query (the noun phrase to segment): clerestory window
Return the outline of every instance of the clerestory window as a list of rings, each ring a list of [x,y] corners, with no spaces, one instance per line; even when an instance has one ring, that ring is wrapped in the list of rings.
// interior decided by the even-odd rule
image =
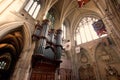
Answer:
[[[64,24],[62,24],[62,37],[64,41],[66,38],[66,25]]]
[[[75,31],[75,39],[77,43],[77,45],[91,41],[99,38],[92,25],[94,22],[98,21],[98,19],[94,17],[86,17],[82,18],[78,26]],[[104,36],[104,35],[103,34],[103,36]],[[102,36],[101,35],[101,37],[102,37]]]
[[[48,12],[46,17],[49,21],[50,20],[51,23],[50,28],[50,29],[54,29],[55,19],[54,10],[52,9],[49,11]]]
[[[39,12],[41,7],[40,2],[39,0],[30,0],[27,4],[24,9],[30,14],[28,15],[30,15],[35,19],[37,16]]]

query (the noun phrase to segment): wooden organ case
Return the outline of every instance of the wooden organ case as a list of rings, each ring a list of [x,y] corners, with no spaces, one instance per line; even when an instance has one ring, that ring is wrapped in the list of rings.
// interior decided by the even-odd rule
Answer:
[[[56,33],[56,35],[54,29],[51,29],[50,33],[49,31],[48,33],[49,27],[49,21],[47,20],[43,20],[42,24],[40,26],[39,22],[36,26],[36,28],[32,37],[33,40],[37,42],[36,43],[37,47],[35,48],[34,55],[33,53],[31,64],[32,62],[32,70],[30,80],[55,80],[55,73],[58,68],[59,68],[60,64],[62,61],[60,60],[61,56],[62,48],[62,42],[61,35],[62,31],[61,30],[57,30]]]

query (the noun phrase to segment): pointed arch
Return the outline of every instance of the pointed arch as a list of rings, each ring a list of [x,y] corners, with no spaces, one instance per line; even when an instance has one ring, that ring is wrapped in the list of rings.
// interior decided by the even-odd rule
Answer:
[[[91,62],[91,56],[89,55],[89,51],[88,51],[84,48],[81,47],[80,49],[80,53],[76,54],[78,55],[78,60],[80,64],[81,65],[90,64]]]
[[[0,37],[1,37],[0,40],[0,53],[1,51],[0,56],[0,79],[5,80],[9,79],[9,78],[12,74],[13,73],[17,62],[20,57],[19,56],[21,55],[22,51],[26,50],[26,49],[30,48],[31,40],[31,37],[30,32],[28,28],[28,26],[27,26],[22,22],[10,22],[12,23],[5,24],[1,26],[1,30],[0,34],[1,32]],[[29,38],[30,40],[28,40]]]
[[[79,63],[81,64],[79,67],[78,71],[79,75],[79,78],[82,80],[88,80],[86,79],[92,80],[96,80],[95,74],[94,71],[94,67],[91,62],[91,58],[90,55],[89,55],[87,50],[83,48],[81,48],[79,55],[80,53],[80,59]],[[87,73],[87,74],[86,75],[86,73]]]

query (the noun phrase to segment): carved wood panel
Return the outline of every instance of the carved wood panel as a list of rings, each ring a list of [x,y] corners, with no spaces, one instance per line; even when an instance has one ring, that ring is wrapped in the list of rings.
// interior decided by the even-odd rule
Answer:
[[[38,72],[36,71],[32,73],[31,80],[55,80],[54,74],[55,76],[54,72]]]
[[[72,70],[70,69],[62,69],[64,68],[60,69],[60,80],[72,80]]]
[[[32,69],[31,79],[29,80],[55,80],[55,76],[56,66],[54,64],[44,63],[45,62],[41,63],[38,61]]]

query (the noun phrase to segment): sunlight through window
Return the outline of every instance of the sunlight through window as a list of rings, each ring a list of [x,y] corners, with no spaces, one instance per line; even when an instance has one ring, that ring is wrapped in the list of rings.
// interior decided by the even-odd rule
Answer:
[[[28,15],[30,15],[35,19],[37,16],[40,10],[41,6],[39,0],[38,1],[30,0],[27,4],[24,9],[30,14]]]
[[[66,39],[66,27],[63,23],[62,26],[62,30],[63,34],[62,32],[62,38],[65,39]]]
[[[99,38],[92,25],[94,22],[98,21],[98,19],[93,17],[84,17],[80,22],[77,28],[76,29],[75,35],[75,39],[77,43],[77,45],[82,44],[80,43],[85,43]],[[108,34],[105,34],[100,37],[103,37],[107,35]]]

